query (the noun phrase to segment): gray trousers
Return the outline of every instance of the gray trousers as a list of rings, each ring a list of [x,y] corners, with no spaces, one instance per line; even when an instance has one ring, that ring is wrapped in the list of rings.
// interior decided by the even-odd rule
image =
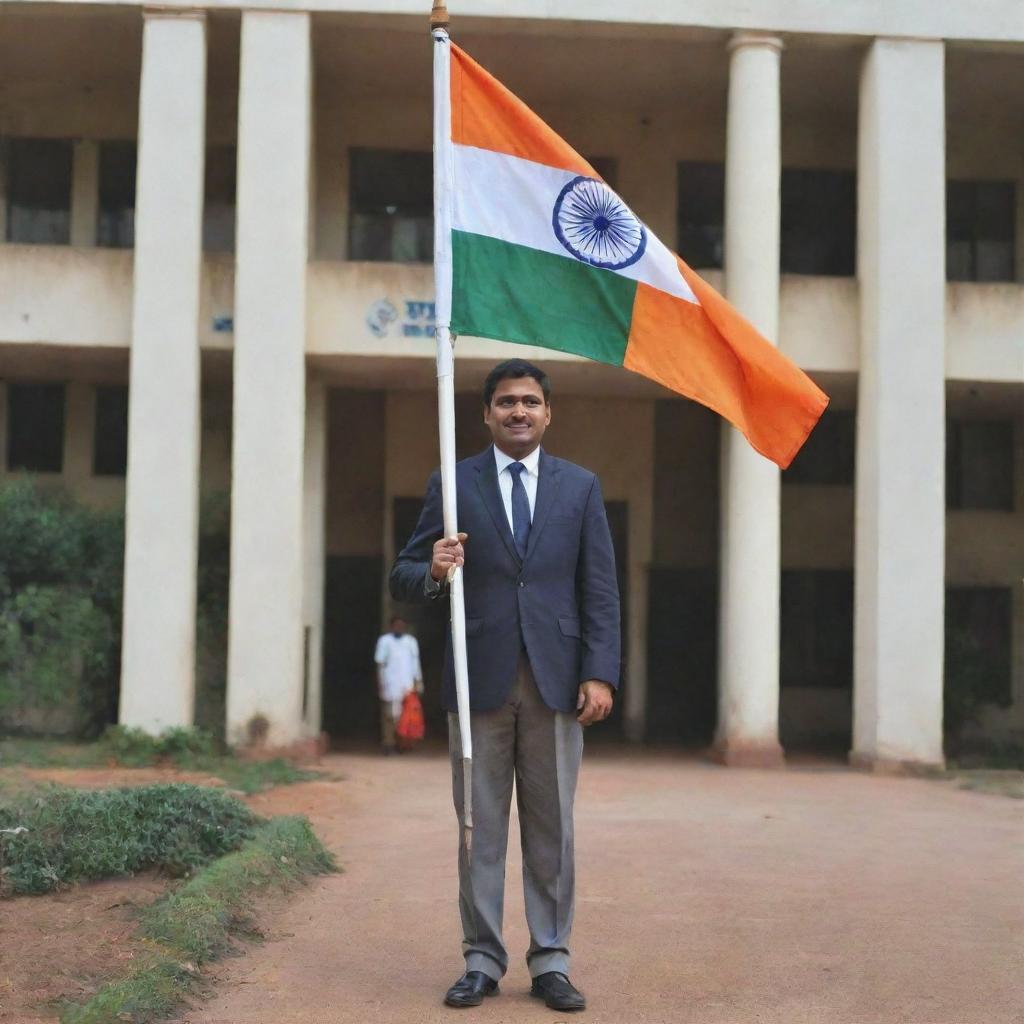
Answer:
[[[497,981],[507,972],[508,956],[502,937],[503,906],[509,814],[514,779],[520,821],[526,918],[531,939],[526,959],[532,977],[551,971],[569,972],[569,942],[574,912],[573,805],[583,745],[582,729],[574,714],[553,711],[544,704],[524,653],[510,697],[500,709],[471,715],[473,750],[473,819],[472,854],[468,862],[462,840],[463,774],[458,715],[449,712],[449,746],[452,765],[454,802],[459,821],[459,881],[464,953],[467,971],[480,971]]]

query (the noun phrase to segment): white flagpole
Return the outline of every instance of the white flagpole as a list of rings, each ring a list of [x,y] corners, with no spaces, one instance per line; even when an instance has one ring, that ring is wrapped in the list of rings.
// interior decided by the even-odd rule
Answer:
[[[450,329],[452,294],[452,266],[451,241],[453,166],[451,139],[450,60],[447,11],[444,0],[434,0],[431,16],[431,31],[434,47],[433,70],[434,215],[435,326],[437,352],[438,401],[444,534],[454,538],[458,533],[455,470],[454,353]],[[463,837],[468,856],[471,849],[472,821],[472,750],[466,645],[463,577],[462,568],[454,568],[449,574],[452,643],[463,766]]]

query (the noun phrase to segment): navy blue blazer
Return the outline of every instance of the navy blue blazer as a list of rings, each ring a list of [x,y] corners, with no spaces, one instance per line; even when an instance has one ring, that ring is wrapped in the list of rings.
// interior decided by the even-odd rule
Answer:
[[[594,678],[618,687],[620,666],[620,609],[613,548],[599,482],[592,472],[541,451],[534,513],[525,560],[518,557],[500,493],[493,448],[456,464],[459,530],[466,533],[464,577],[470,701],[472,711],[495,710],[505,702],[514,683],[520,654],[524,645],[541,695],[549,708],[575,712],[579,683]],[[424,591],[434,542],[444,535],[439,471],[429,479],[424,505],[413,535],[397,558],[390,574],[390,591],[395,600],[424,603],[433,599]],[[442,693],[443,706],[450,711],[457,710],[449,624]]]

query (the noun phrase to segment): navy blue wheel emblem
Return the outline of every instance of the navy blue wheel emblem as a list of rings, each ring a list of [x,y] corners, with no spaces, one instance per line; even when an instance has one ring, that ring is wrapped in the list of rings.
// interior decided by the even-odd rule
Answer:
[[[563,246],[576,258],[595,267],[618,270],[636,263],[644,254],[647,238],[644,226],[610,188],[598,179],[578,175],[566,184],[556,200],[552,218],[555,235]]]

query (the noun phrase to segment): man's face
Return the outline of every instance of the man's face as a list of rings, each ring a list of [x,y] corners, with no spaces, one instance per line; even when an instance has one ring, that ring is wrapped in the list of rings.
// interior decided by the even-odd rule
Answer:
[[[484,408],[484,420],[491,432],[495,446],[510,457],[518,460],[530,454],[540,443],[551,417],[550,407],[545,400],[540,384],[531,377],[505,379],[498,382],[489,407]]]
[[[403,635],[406,631],[406,623],[400,619],[396,619],[392,621],[391,627],[393,633],[396,637]]]

